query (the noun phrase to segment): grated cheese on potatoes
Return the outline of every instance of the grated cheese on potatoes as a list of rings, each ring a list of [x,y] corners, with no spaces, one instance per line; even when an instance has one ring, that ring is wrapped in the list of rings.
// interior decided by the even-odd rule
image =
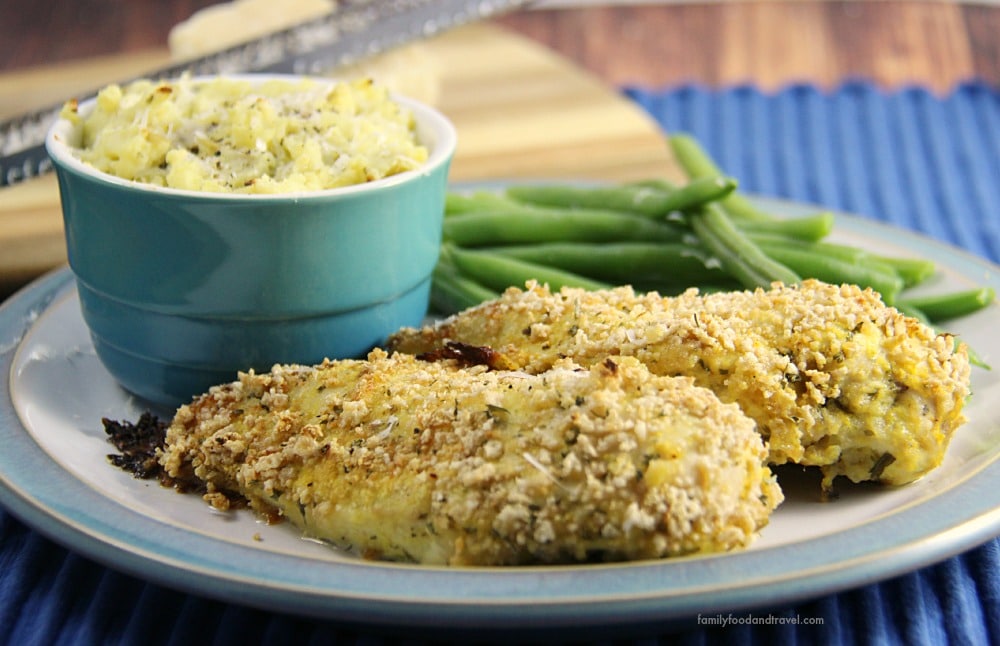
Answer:
[[[272,79],[256,84],[244,79],[224,78],[198,80],[185,76],[173,81],[138,80],[126,86],[110,85],[99,92],[93,112],[82,117],[74,101],[66,105],[62,116],[82,125],[82,138],[77,156],[99,170],[121,178],[158,186],[195,191],[267,194],[322,190],[377,180],[419,167],[428,158],[428,150],[417,140],[414,116],[392,99],[387,89],[367,79],[337,83],[308,79],[296,80]]]

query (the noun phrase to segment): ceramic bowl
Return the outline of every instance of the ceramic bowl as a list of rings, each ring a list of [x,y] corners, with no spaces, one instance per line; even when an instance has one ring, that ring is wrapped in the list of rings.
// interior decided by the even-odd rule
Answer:
[[[359,185],[320,191],[270,195],[225,194],[166,189],[124,180],[101,172],[75,158],[71,147],[80,142],[80,132],[69,121],[59,120],[48,133],[46,145],[58,178],[69,263],[76,279],[84,319],[102,363],[124,388],[152,403],[175,407],[214,385],[235,380],[238,371],[270,369],[275,363],[315,364],[326,358],[360,357],[401,326],[420,324],[427,312],[432,272],[438,257],[448,170],[456,145],[456,132],[448,120],[433,108],[401,96],[392,97],[415,115],[418,140],[429,149],[429,159],[418,169]]]

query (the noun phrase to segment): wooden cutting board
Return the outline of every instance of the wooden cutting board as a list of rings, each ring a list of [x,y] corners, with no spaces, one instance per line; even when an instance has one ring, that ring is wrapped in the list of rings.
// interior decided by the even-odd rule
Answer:
[[[455,29],[427,42],[424,49],[440,77],[437,106],[454,121],[460,137],[450,179],[455,182],[526,178],[581,179],[620,181],[660,177],[678,180],[682,177],[671,156],[656,123],[617,92],[537,43],[486,22]],[[0,298],[39,275],[66,262],[58,190],[52,175],[0,190]],[[70,96],[125,78],[139,75],[169,62],[169,52],[157,50],[119,57],[100,58],[0,75],[0,118],[56,103]]]

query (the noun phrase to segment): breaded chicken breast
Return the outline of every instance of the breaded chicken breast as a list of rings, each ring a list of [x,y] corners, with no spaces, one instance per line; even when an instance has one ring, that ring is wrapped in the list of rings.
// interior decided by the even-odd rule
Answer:
[[[953,431],[965,421],[961,410],[969,393],[970,368],[966,347],[887,306],[874,291],[807,280],[796,286],[775,285],[772,289],[700,295],[695,289],[673,298],[651,293],[637,295],[628,287],[594,293],[572,288],[554,293],[534,283],[422,329],[404,329],[388,340],[389,349],[418,355],[439,350],[452,342],[492,347],[499,354],[498,365],[540,374],[565,357],[586,366],[617,356],[635,356],[658,375],[684,375],[715,392],[724,402],[735,402],[755,422],[768,445],[770,463],[820,466],[826,491],[840,474],[856,482],[872,480],[899,486],[914,480],[940,464]]]
[[[246,498],[257,511],[281,514],[312,536],[372,557],[432,564],[497,565],[656,558],[728,550],[748,545],[783,497],[765,461],[766,452],[752,422],[734,405],[721,403],[715,395],[686,379],[654,376],[635,358],[608,358],[585,370],[568,362],[556,362],[542,375],[456,366],[453,361],[428,362],[376,350],[365,360],[329,361],[317,366],[276,366],[269,374],[243,374],[237,382],[219,386],[177,411],[158,459],[170,477],[207,484],[209,501],[224,509],[232,498]]]

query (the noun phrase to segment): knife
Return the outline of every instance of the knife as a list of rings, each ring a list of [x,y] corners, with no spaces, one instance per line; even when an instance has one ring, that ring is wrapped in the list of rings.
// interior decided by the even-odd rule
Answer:
[[[141,77],[173,78],[187,72],[193,75],[203,75],[248,72],[314,74],[370,56],[407,42],[429,37],[461,25],[512,10],[527,4],[529,0],[348,0],[326,15],[294,26],[202,57],[149,72]],[[0,187],[9,186],[50,171],[52,167],[44,147],[45,136],[64,106],[60,103],[0,123]],[[97,95],[97,89],[78,98],[81,102]],[[136,78],[119,82],[125,85]]]

